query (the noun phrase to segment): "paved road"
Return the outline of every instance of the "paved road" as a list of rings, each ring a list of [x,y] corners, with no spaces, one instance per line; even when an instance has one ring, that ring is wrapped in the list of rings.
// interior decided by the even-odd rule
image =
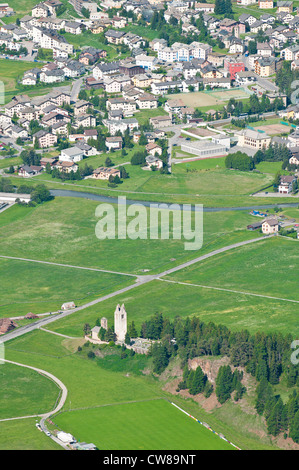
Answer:
[[[22,367],[24,367],[35,371],[42,375],[43,375],[55,382],[61,391],[61,396],[58,403],[52,411],[46,413],[33,415],[29,417],[34,417],[38,416],[47,419],[47,418],[61,410],[62,406],[63,407],[67,397],[67,389],[65,385],[56,377],[52,374],[44,370],[27,365],[20,363],[19,363],[5,359],[1,359],[1,362],[2,361]],[[5,420],[7,420],[21,419],[23,417],[17,417],[13,418],[9,418]],[[4,421],[4,420],[0,420],[0,421]]]
[[[271,236],[266,237],[261,237],[237,243],[213,251],[207,254],[202,255],[175,267],[167,270],[155,275],[149,275],[139,276],[136,283],[124,288],[118,290],[74,309],[63,312],[63,313],[42,319],[15,330],[1,337],[1,342],[5,343],[6,342],[51,323],[59,319],[61,319],[104,301],[125,293],[142,285],[172,273],[176,272],[201,261],[221,253],[243,246],[263,240],[271,238]]]
[[[52,374],[44,370],[30,366],[5,359],[2,359],[2,361],[22,367],[24,367],[35,371],[51,380],[56,383],[60,390],[61,390],[61,394],[58,403],[52,411],[46,413],[27,416],[23,416],[11,418],[4,419],[0,421],[10,421],[20,419],[33,418],[40,417],[41,419],[40,425],[43,432],[47,433],[48,430],[45,424],[45,420],[60,411],[64,405],[66,400],[68,391],[66,387],[63,382]],[[50,436],[54,441],[65,449],[68,450],[68,449],[61,441],[51,434]]]
[[[256,79],[256,83],[260,85],[262,87],[267,91],[271,92],[275,92],[279,91],[279,88],[270,80],[266,78],[261,77],[257,74],[253,72],[253,76],[254,75]],[[247,70],[251,70],[249,66],[249,57],[244,54],[241,57],[242,61],[247,69]]]
[[[67,388],[62,381],[52,374],[42,369],[19,363],[5,359],[1,359],[1,361],[19,366],[33,370],[53,381],[57,385],[60,390],[60,394],[58,402],[53,410],[49,412],[41,414],[22,416],[12,418],[0,419],[0,422],[5,421],[10,421],[22,419],[35,418],[41,418],[40,424],[41,430],[45,433],[54,441],[59,445],[66,450],[70,450],[65,444],[52,434],[49,432],[45,422],[49,418],[59,412],[63,407],[66,401],[67,396],[68,392]]]
[[[82,76],[81,78],[80,78],[74,82],[73,83],[71,94],[71,102],[75,102],[77,100],[81,87],[83,83],[84,79]]]

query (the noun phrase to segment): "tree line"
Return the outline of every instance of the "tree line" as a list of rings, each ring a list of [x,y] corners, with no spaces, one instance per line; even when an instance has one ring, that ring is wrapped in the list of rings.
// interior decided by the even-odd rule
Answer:
[[[265,417],[269,434],[276,435],[283,432],[299,444],[299,395],[295,387],[299,387],[299,367],[290,361],[291,350],[290,348],[293,338],[291,334],[257,332],[251,335],[247,330],[233,332],[223,325],[216,325],[212,322],[205,323],[196,317],[183,319],[177,316],[172,322],[158,313],[142,324],[139,336],[159,341],[152,346],[150,354],[153,358],[154,372],[159,374],[164,371],[172,358],[179,355],[183,371],[183,380],[179,385],[178,389],[189,389],[190,393],[204,393],[207,397],[211,392],[211,385],[201,370],[190,371],[188,367],[188,360],[200,356],[229,356],[230,365],[220,367],[216,380],[215,392],[220,403],[226,402],[234,391],[234,400],[239,400],[247,390],[242,383],[242,373],[238,370],[232,372],[231,367],[243,369],[254,377],[258,383],[256,390],[256,399],[255,406],[257,413]],[[295,388],[284,404],[281,396],[275,393],[274,387],[283,380],[288,388]]]

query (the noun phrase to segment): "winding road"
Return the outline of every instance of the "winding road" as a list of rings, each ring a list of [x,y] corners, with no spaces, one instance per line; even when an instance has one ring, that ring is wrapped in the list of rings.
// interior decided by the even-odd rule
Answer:
[[[29,369],[30,369],[46,377],[54,382],[59,388],[61,392],[59,400],[57,404],[53,410],[49,412],[43,414],[39,414],[23,416],[3,419],[0,419],[0,422],[10,421],[15,420],[41,417],[40,425],[43,432],[48,433],[48,430],[45,424],[45,420],[60,411],[64,405],[66,400],[68,391],[66,387],[61,380],[60,380],[52,374],[42,369],[37,368],[5,359],[1,359],[1,362],[4,362]],[[62,442],[53,435],[49,433],[48,436],[58,444],[66,450],[70,450]]]

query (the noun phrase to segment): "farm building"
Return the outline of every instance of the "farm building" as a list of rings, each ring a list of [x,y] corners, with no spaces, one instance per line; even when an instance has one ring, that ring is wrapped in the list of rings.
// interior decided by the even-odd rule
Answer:
[[[0,319],[0,335],[2,335],[16,328],[18,325],[10,319],[8,318],[4,318]]]
[[[74,302],[68,302],[64,303],[61,307],[62,310],[69,310],[75,308],[76,306]]]
[[[247,227],[248,230],[256,230],[261,228],[262,226],[262,222],[260,221],[261,222],[252,223],[254,224],[249,224]]]

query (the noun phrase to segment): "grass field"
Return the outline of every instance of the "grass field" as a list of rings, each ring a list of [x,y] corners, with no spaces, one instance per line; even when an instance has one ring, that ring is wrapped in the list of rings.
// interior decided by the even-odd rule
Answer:
[[[231,170],[224,168],[224,159],[209,159],[173,165],[172,175],[164,175],[159,172],[145,171],[140,167],[129,164],[125,166],[129,176],[116,190],[108,190],[107,181],[96,181],[92,179],[88,179],[78,182],[67,182],[63,186],[59,180],[54,180],[46,174],[27,180],[31,183],[43,182],[52,188],[71,189],[82,191],[86,190],[97,193],[103,190],[107,194],[122,194],[134,199],[156,200],[160,201],[197,202],[209,207],[243,205],[246,199],[249,204],[248,196],[271,183],[273,178],[269,175]],[[130,161],[132,155],[138,148],[128,152],[127,156],[122,157],[118,151],[109,156],[115,164],[124,164]],[[89,164],[95,167],[104,164],[107,155],[101,155],[81,161],[81,165]],[[21,181],[21,179],[14,178],[13,182]]]
[[[235,249],[231,252],[223,253],[209,260],[206,260],[197,265],[194,265],[170,276],[167,278],[189,283],[232,289],[243,292],[249,292],[258,294],[278,297],[298,301],[298,305],[294,304],[293,307],[294,311],[299,311],[299,298],[296,279],[299,277],[299,241],[282,238],[273,238],[269,240],[261,241],[257,244],[249,245]]]
[[[55,198],[55,200],[34,208],[26,208],[14,206],[0,215],[0,255],[88,267],[134,274],[143,274],[143,269],[148,269],[151,273],[163,271],[167,266],[173,266],[195,256],[194,252],[185,250],[184,244],[185,240],[154,240],[150,239],[124,240],[99,240],[95,234],[96,223],[99,219],[95,217],[95,211],[98,205],[96,201],[72,198]],[[236,241],[256,237],[255,233],[246,231],[246,226],[254,219],[247,212],[229,212],[204,213],[203,228],[203,246],[199,254],[227,245]],[[86,293],[85,287],[78,287],[78,294]],[[53,271],[49,270],[49,280]],[[64,268],[60,268],[62,277]],[[56,282],[53,275],[51,282]],[[43,272],[46,276],[47,268]],[[71,282],[75,285],[80,283]]]
[[[32,69],[33,65],[32,62],[29,62],[17,60],[12,60],[0,59],[0,80],[4,83],[5,87],[5,92],[10,92],[16,90],[16,85],[18,78],[21,78],[23,74],[26,70]]]
[[[155,447],[155,442],[161,448],[156,438],[156,432],[162,433],[162,419],[168,423],[167,434],[160,434],[163,444],[171,449],[176,443],[178,450],[182,446],[175,436],[179,431],[177,425],[182,423],[184,430],[181,439],[190,449],[200,447],[204,442],[204,448],[209,445],[213,448],[215,443],[225,444],[223,440],[218,440],[209,430],[207,435],[201,426],[166,403],[158,410],[155,405],[165,402],[154,400],[160,398],[165,398],[172,401],[199,420],[207,422],[217,433],[222,433],[232,442],[244,449],[272,449],[276,447],[266,435],[264,422],[237,406],[229,403],[211,413],[206,411],[192,400],[173,395],[163,390],[165,379],[159,381],[150,374],[144,375],[141,370],[136,376],[130,368],[113,371],[101,366],[101,360],[90,360],[75,353],[80,340],[69,340],[41,331],[35,331],[6,344],[6,358],[42,368],[52,373],[66,385],[69,393],[62,414],[56,419],[64,418],[63,423],[54,420],[56,424],[71,432],[78,439],[86,439],[99,444],[99,448],[110,447],[108,440],[112,438],[114,428],[114,442],[123,448],[128,439],[122,425],[129,424],[133,427],[138,419],[138,432],[132,433],[132,428],[127,431],[132,437],[129,447],[134,450],[139,445],[145,447],[150,438],[150,448]],[[0,434],[0,448],[48,448],[54,443],[49,439],[48,441],[25,419],[19,426],[12,423],[1,423]],[[160,415],[153,425],[152,416],[157,410]],[[120,416],[118,428],[116,424],[117,419],[109,419],[116,414]],[[145,434],[143,423],[148,425],[149,439]],[[150,405],[144,409],[144,416],[140,416],[143,411],[142,403]],[[187,434],[192,442],[192,447],[186,440]],[[97,311],[97,317],[102,314],[102,309]],[[126,408],[123,403],[131,403]],[[105,423],[103,428],[101,422],[102,418]],[[87,418],[82,421],[82,414]],[[105,428],[108,434],[105,439]],[[82,410],[82,406],[90,409]],[[90,424],[83,427],[84,422]],[[138,403],[135,409],[134,401]],[[209,442],[203,440],[209,437]]]
[[[256,165],[256,169],[266,174],[271,174],[275,176],[276,173],[279,172],[282,174],[289,174],[289,172],[285,170],[282,170],[282,162],[280,161],[276,162],[260,162],[260,163]]]
[[[133,442],[134,450],[223,450],[234,449],[231,445],[221,439],[194,420],[189,417],[165,400],[156,400],[143,402],[118,405],[91,410],[77,411],[60,414],[54,418],[54,423],[67,432],[71,432],[82,441],[92,442],[101,450],[131,450]]]
[[[3,169],[4,169],[12,165],[21,165],[22,163],[22,161],[20,157],[12,157],[10,158],[0,159],[0,170]]]
[[[138,331],[145,320],[158,312],[171,319],[178,315],[184,318],[188,316],[196,316],[205,322],[211,321],[217,324],[222,324],[233,330],[246,329],[253,333],[258,331],[281,332],[285,334],[291,332],[295,336],[298,332],[298,305],[290,302],[245,294],[236,292],[229,292],[196,286],[185,285],[163,281],[153,281],[147,285],[138,287],[132,291],[101,303],[100,308],[101,316],[105,316],[111,324],[116,304],[124,302],[128,316],[128,321],[134,320]],[[99,316],[99,308],[91,307],[79,313],[74,314],[63,320],[58,320],[49,326],[50,330],[63,334],[75,336],[80,334],[86,322],[94,325],[96,320]],[[203,286],[209,286],[206,282]]]
[[[115,46],[108,45],[101,41],[101,35],[89,34],[84,32],[79,35],[74,35],[70,33],[65,33],[64,36],[67,41],[74,46],[75,50],[80,50],[85,47],[94,47],[100,49],[106,50],[108,54],[107,56],[110,61],[115,60],[118,55],[117,51]]]
[[[0,258],[1,295],[0,296],[0,317],[12,317],[22,315],[31,312],[36,314],[59,310],[64,302],[69,301],[74,301],[78,306],[104,294],[125,286],[133,282],[135,278],[113,274],[64,267]]]
[[[0,429],[0,450],[62,450],[62,448],[51,439],[37,429],[35,425],[37,420],[33,419],[21,419],[11,421],[1,422]]]
[[[0,368],[0,381],[1,385],[0,392],[0,400],[1,404],[0,415],[0,419],[33,415],[49,412],[53,409],[59,394],[59,389],[52,381],[40,375],[35,371],[7,363],[3,363]]]

